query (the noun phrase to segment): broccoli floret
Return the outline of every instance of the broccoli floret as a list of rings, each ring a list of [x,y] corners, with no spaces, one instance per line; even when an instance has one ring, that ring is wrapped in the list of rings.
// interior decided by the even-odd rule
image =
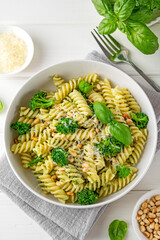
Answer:
[[[54,100],[52,99],[48,99],[44,98],[47,96],[47,93],[42,91],[39,91],[38,93],[34,95],[29,104],[31,109],[34,111],[39,108],[47,108],[53,105],[54,104]]]
[[[79,84],[79,90],[84,93],[87,94],[93,89],[93,85],[89,85],[86,81],[81,81]]]
[[[29,166],[36,163],[40,162],[44,162],[44,158],[43,160],[42,156],[39,156],[32,161],[28,163],[28,167]]]
[[[140,129],[145,128],[148,123],[149,119],[147,115],[143,113],[139,112],[141,113],[135,113],[137,114],[131,113],[130,115],[131,119],[135,122],[136,126]]]
[[[121,178],[126,178],[130,173],[130,168],[123,165],[119,166],[121,165],[117,166],[116,165],[116,169],[118,173],[118,177]]]
[[[70,155],[70,153],[65,151],[64,149],[58,148],[54,148],[51,153],[52,160],[58,164],[59,162],[61,165],[62,166],[68,165],[68,158]]]
[[[32,125],[21,122],[16,122],[12,124],[11,123],[11,128],[12,128],[18,131],[19,135],[22,135],[30,131],[31,126]]]
[[[75,133],[76,130],[79,125],[78,126],[78,122],[73,120],[73,118],[61,118],[60,121],[56,126],[57,133],[58,132],[59,132],[66,135],[70,133]]]
[[[115,139],[112,135],[111,137],[107,138],[104,138],[106,139],[102,141],[98,144],[95,144],[95,145],[99,152],[105,156],[109,156],[109,155],[113,156],[116,154],[114,153],[119,153],[123,147],[124,145],[124,144]]]
[[[85,189],[77,193],[77,195],[78,203],[82,205],[88,205],[94,203],[98,198],[98,194],[89,189]]]

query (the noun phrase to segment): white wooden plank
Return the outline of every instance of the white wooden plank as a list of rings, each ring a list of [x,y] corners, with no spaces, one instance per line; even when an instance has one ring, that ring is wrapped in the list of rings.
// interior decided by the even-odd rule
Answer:
[[[21,240],[23,235],[23,240],[35,239],[36,240],[42,239],[45,240],[50,240],[51,238],[30,218],[21,210],[7,198],[4,194],[0,194],[0,211],[1,215],[0,222],[0,227],[1,239],[6,240],[10,240],[11,235],[13,240]],[[131,216],[134,205],[141,195],[145,193],[145,191],[132,191],[122,198],[109,205],[109,206],[102,215],[94,226],[92,230],[91,230],[85,240],[109,240],[108,233],[108,227],[111,221],[115,219],[123,220],[127,222],[128,226],[128,231],[126,239],[135,240],[135,235],[134,231],[132,227]],[[9,233],[8,231],[9,228]]]
[[[34,2],[31,0],[25,1],[19,0],[9,1],[11,0],[1,1],[1,5],[3,6],[0,11],[0,19],[1,23],[8,23],[12,24],[23,23],[34,23],[38,24],[47,23],[45,24],[52,23],[59,23],[61,24],[72,23],[72,24],[93,22],[95,23],[101,19],[101,18],[97,13],[91,1],[92,0],[57,0],[40,0],[42,1],[35,0]]]
[[[35,48],[35,53],[32,62],[28,68],[16,76],[29,76],[38,71],[46,67],[59,62],[70,60],[80,59],[84,59],[88,53],[94,50],[101,52],[99,47],[92,36],[90,32],[95,26],[95,24],[75,25],[62,25],[57,24],[53,25],[21,25],[31,36],[34,42]],[[126,35],[117,31],[114,35],[118,41],[128,48],[130,52],[130,56],[133,61],[147,74],[154,75],[160,74],[159,61],[160,49],[153,55],[146,56],[141,53],[127,40]],[[132,75],[138,75],[136,71],[130,66],[126,64],[119,64],[118,67],[123,70]],[[160,33],[159,29],[160,25],[156,25],[153,27],[160,40]],[[2,80],[4,79],[3,75],[0,79]]]

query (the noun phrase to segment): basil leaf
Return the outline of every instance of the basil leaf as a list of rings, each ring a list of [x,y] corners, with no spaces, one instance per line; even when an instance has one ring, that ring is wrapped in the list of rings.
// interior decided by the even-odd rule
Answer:
[[[142,6],[147,6],[149,9],[151,4],[150,0],[136,0],[136,6],[139,6],[137,7]]]
[[[108,231],[110,239],[111,240],[123,240],[127,232],[127,223],[123,221],[115,220],[110,224]]]
[[[99,33],[103,35],[106,34],[110,34],[114,32],[117,28],[117,20],[115,16],[109,13],[108,13],[104,19],[100,22],[98,29]]]
[[[126,23],[124,22],[119,21],[117,24],[119,30],[124,33],[127,34],[128,30]]]
[[[127,37],[130,42],[143,53],[146,54],[153,54],[159,48],[158,39],[156,35],[144,24],[139,22],[131,21],[133,20],[128,20],[126,24],[128,30],[126,34],[127,34]]]
[[[3,105],[1,101],[0,102],[0,111],[2,111],[3,107]]]
[[[152,4],[152,8],[156,8],[160,9],[160,0],[152,0],[151,2]]]
[[[119,20],[124,21],[129,18],[132,12],[135,7],[136,3],[135,0],[117,0],[114,5],[114,11],[117,16],[118,16]]]
[[[100,102],[94,102],[93,106],[94,110],[95,113],[98,119],[104,123],[110,123],[114,118],[114,117],[110,109],[104,104]]]
[[[130,17],[131,20],[138,21],[144,23],[150,22],[152,18],[153,14],[153,11],[148,8],[149,7],[144,6],[139,8],[135,11],[133,11]]]
[[[111,11],[112,7],[111,6],[110,0],[92,0],[92,2],[94,5],[97,11],[100,15],[105,16],[107,12]]]
[[[114,120],[108,125],[110,125],[110,129],[109,129],[111,134],[119,141],[123,143],[124,145],[128,146],[130,145],[132,141],[132,137],[131,132],[129,128],[129,127],[126,126],[120,123],[115,120]]]

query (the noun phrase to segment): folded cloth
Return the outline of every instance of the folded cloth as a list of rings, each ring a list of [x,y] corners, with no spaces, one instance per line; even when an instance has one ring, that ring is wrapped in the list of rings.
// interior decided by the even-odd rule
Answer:
[[[47,202],[39,198],[33,194],[27,189],[21,183],[14,174],[8,163],[6,156],[3,154],[0,160],[0,189],[27,214],[33,219],[50,235],[52,239],[57,240],[83,240],[93,225],[97,220],[104,210],[105,210],[106,206],[86,209],[69,209],[64,207],[60,207],[53,204]],[[160,95],[153,91],[143,88],[149,97],[153,105],[155,111],[159,128],[160,130],[160,106],[159,101]],[[87,55],[87,59],[104,62],[106,63],[107,59],[95,51]],[[160,140],[158,140],[158,145],[157,150],[160,146]]]

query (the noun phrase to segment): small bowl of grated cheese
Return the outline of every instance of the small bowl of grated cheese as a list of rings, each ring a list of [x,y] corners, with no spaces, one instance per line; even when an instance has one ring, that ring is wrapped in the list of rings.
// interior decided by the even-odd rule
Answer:
[[[26,31],[16,26],[0,26],[0,74],[1,76],[15,74],[20,72],[24,70],[30,63],[33,57],[34,51],[34,47],[33,42],[31,38]]]

